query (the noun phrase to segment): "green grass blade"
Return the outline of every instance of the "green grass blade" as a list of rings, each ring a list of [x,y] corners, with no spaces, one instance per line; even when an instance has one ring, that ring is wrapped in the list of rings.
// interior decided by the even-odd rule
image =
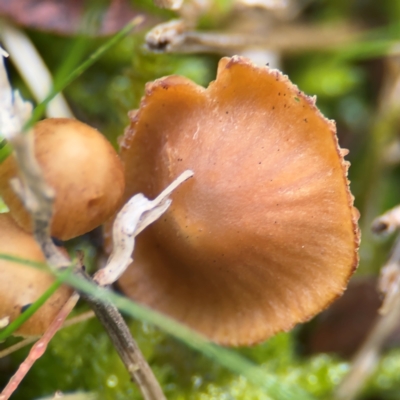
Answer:
[[[142,22],[142,17],[136,17],[102,46],[100,47],[93,53],[81,64],[67,76],[59,82],[55,84],[53,88],[43,101],[37,105],[33,112],[31,117],[25,125],[24,129],[27,130],[36,122],[41,118],[48,103],[60,92],[98,60],[102,55],[126,36],[131,30]]]
[[[35,268],[43,270],[45,270],[50,273],[51,273],[48,268],[47,264],[43,262],[34,261],[27,259],[22,258],[17,256],[11,255],[4,253],[0,253],[0,258],[1,260],[10,261],[15,263],[29,266]]]
[[[89,38],[85,36],[80,36],[75,39],[73,43],[69,49],[60,66],[54,71],[53,75],[53,79],[55,83],[60,82],[67,77],[76,68],[78,68],[86,57],[86,53],[90,42]]]
[[[142,22],[142,17],[139,16],[135,18],[103,45],[100,47],[93,53],[81,64],[69,74],[55,84],[51,91],[42,102],[37,105],[33,112],[31,117],[24,126],[24,131],[30,129],[43,115],[47,105],[57,94],[63,90],[91,66],[106,52],[121,40],[134,28]],[[3,145],[0,149],[0,165],[12,152],[12,148],[9,144],[3,143]],[[60,72],[64,74],[64,71]]]

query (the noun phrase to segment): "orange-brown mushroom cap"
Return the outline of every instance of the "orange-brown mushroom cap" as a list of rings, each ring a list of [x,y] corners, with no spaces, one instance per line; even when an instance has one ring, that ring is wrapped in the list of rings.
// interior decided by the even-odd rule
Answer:
[[[54,281],[54,277],[45,271],[26,265],[5,260],[0,260],[0,319],[8,318],[10,323],[20,315],[25,308],[37,300]],[[38,245],[32,235],[21,229],[8,213],[0,215],[0,253],[6,254],[33,261],[45,263],[45,259]],[[15,332],[16,335],[28,336],[43,334],[50,324],[55,318],[73,291],[69,287],[62,286],[46,301],[42,307]]]
[[[147,85],[139,111],[131,114],[131,123],[121,143],[121,156],[124,162],[126,182],[125,200],[139,191],[152,199],[185,169],[194,170],[194,177],[173,192],[171,209],[138,237],[132,264],[120,280],[121,288],[136,300],[172,316],[219,343],[227,345],[242,345],[256,343],[308,319],[323,309],[344,291],[349,278],[356,267],[359,236],[357,225],[358,213],[353,207],[353,198],[348,188],[347,171],[348,166],[338,145],[334,122],[325,119],[315,106],[315,100],[301,93],[280,71],[255,66],[243,57],[221,59],[216,80],[205,89],[182,77],[176,76],[165,77]]]
[[[60,239],[67,240],[85,233],[99,226],[112,216],[119,206],[125,187],[122,164],[116,152],[104,136],[95,129],[77,120],[64,118],[50,118],[38,122],[34,127],[33,132],[35,147],[35,154],[46,181],[55,192],[55,200],[53,206],[53,217],[51,225],[51,235]],[[32,218],[10,184],[11,179],[18,177],[18,168],[16,158],[12,155],[0,164],[0,193],[17,223],[27,231],[32,232]]]

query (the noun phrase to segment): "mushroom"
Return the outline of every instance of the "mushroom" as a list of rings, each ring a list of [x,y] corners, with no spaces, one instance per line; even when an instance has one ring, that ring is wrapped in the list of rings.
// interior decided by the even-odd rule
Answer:
[[[100,225],[112,215],[120,205],[125,185],[122,164],[116,152],[106,138],[93,128],[77,120],[62,118],[50,118],[37,123],[34,128],[35,151],[36,157],[43,170],[44,176],[47,182],[55,191],[55,199],[51,229],[52,235],[60,239],[65,240],[81,235]],[[22,228],[30,232],[32,231],[31,218],[10,184],[10,180],[18,176],[18,169],[14,156],[9,156],[0,166],[0,194],[9,208],[12,216]]]
[[[11,322],[42,295],[54,281],[54,277],[47,272],[36,268],[6,260],[0,259],[0,320],[6,325]],[[6,254],[33,261],[45,263],[45,259],[38,245],[31,234],[27,233],[18,226],[9,213],[0,214],[0,253]],[[34,336],[42,334],[54,319],[71,294],[71,289],[63,286],[55,292],[35,314],[22,325],[18,329],[14,334],[25,336]]]
[[[131,122],[121,142],[121,157],[124,164],[126,181],[125,200],[140,191],[150,198],[154,197],[175,177],[188,168],[194,171],[194,178],[171,194],[172,205],[164,215],[138,237],[132,263],[119,282],[123,291],[136,300],[173,317],[218,343],[225,345],[251,345],[266,339],[277,332],[290,330],[295,324],[306,321],[325,308],[343,292],[358,263],[359,234],[357,225],[358,211],[354,208],[347,178],[348,163],[342,158],[347,152],[338,146],[335,123],[324,118],[315,105],[315,99],[304,94],[277,70],[257,67],[245,58],[234,56],[220,61],[216,80],[205,89],[181,76],[165,77],[148,84],[139,110],[130,114]]]

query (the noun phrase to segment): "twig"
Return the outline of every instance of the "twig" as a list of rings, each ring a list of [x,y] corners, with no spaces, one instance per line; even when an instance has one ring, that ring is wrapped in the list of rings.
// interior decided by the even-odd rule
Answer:
[[[20,134],[6,137],[13,146],[20,173],[20,179],[11,181],[13,188],[19,196],[32,217],[33,223],[33,233],[36,240],[38,242],[49,265],[58,269],[70,265],[70,261],[54,244],[51,238],[50,231],[50,223],[52,215],[52,207],[54,199],[54,190],[48,186],[43,177],[42,171],[40,166],[37,162],[34,154],[33,139],[33,132],[31,131],[26,134]]]
[[[57,316],[41,338],[32,347],[27,358],[20,365],[17,371],[0,394],[0,400],[7,400],[11,396],[34,363],[39,358],[43,355],[49,342],[59,329],[75,305],[79,298],[79,294],[74,293],[64,305]]]
[[[346,400],[354,399],[376,367],[378,361],[381,348],[387,337],[391,334],[398,324],[400,317],[400,235],[393,248],[392,253],[388,261],[382,269],[380,277],[379,288],[385,295],[384,301],[380,310],[380,314],[377,318],[375,323],[368,336],[357,352],[352,361],[350,370],[337,389],[335,395],[335,399]]]
[[[118,310],[112,303],[105,303],[97,298],[81,292],[81,297],[88,302],[105,329],[114,345],[132,380],[134,380],[142,394],[143,398],[147,400],[166,400],[161,388],[157,380],[135,341],[132,337],[128,327]],[[87,280],[92,281],[82,270],[78,270],[77,275]]]
[[[371,228],[374,233],[379,234],[389,234],[393,232],[400,227],[400,206],[396,206],[374,220]]]
[[[122,209],[118,214],[113,225],[113,251],[105,267],[96,273],[94,279],[101,287],[115,282],[132,261],[131,256],[134,248],[135,236],[162,215],[170,205],[172,201],[167,197],[182,183],[193,176],[193,172],[188,170],[183,173],[174,181],[154,200],[150,201],[141,194],[134,196]],[[137,384],[145,400],[163,400],[165,397],[151,369],[145,360],[136,343],[133,339],[126,324],[118,310],[114,305],[100,301],[94,297],[81,292],[81,297],[87,301],[106,330],[126,367],[131,377]],[[90,277],[86,276],[82,270],[76,270],[77,274],[90,281]]]
[[[340,46],[356,40],[362,35],[363,31],[347,26],[339,26],[332,28],[311,27],[300,25],[289,26],[284,24],[269,32],[261,34],[249,32],[235,33],[214,32],[210,31],[204,32],[195,30],[187,24],[186,20],[182,18],[173,20],[159,24],[149,31],[145,38],[145,44],[148,50],[155,52],[180,53],[187,53],[210,52],[219,54],[234,53],[247,48],[261,47],[268,50],[283,53],[292,53],[324,49],[334,49]]]
[[[40,166],[36,160],[34,152],[34,141],[32,131],[23,134],[23,127],[31,115],[32,107],[30,103],[23,101],[18,92],[12,92],[3,63],[0,64],[0,131],[13,147],[15,156],[19,167],[20,178],[12,181],[13,188],[17,193],[28,211],[32,215],[34,236],[41,248],[50,266],[58,269],[68,266],[70,263],[68,259],[54,244],[51,238],[50,231],[50,223],[52,215],[52,206],[54,199],[54,190],[48,186],[43,177],[42,171]]]

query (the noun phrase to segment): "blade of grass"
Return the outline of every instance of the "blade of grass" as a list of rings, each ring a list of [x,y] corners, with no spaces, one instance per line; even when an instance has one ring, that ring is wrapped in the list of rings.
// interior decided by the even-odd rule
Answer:
[[[48,267],[46,263],[42,262],[34,261],[11,255],[4,253],[0,253],[0,259],[7,261],[10,261],[16,263],[25,265],[42,270],[48,271],[50,275],[51,272],[48,269]]]
[[[53,75],[53,78],[56,85],[69,75],[71,71],[78,67],[83,61],[86,56],[87,50],[90,44],[89,42],[89,38],[85,36],[80,36],[76,38],[67,51],[67,55],[63,59],[62,63],[56,70]]]
[[[53,98],[56,95],[78,77],[99,59],[102,55],[126,36],[133,28],[137,26],[143,21],[143,17],[140,16],[135,18],[130,22],[121,30],[103,45],[90,55],[87,59],[68,75],[57,83],[55,85],[48,95],[34,110],[31,117],[25,125],[24,129],[27,130],[36,122],[40,119],[44,112],[46,106]]]
[[[68,275],[71,274],[72,270],[73,269],[69,268],[67,270],[60,274],[49,288],[33,303],[19,316],[7,326],[7,327],[0,331],[0,342],[4,340],[11,335],[24,323],[43,305],[62,284],[65,280]]]

